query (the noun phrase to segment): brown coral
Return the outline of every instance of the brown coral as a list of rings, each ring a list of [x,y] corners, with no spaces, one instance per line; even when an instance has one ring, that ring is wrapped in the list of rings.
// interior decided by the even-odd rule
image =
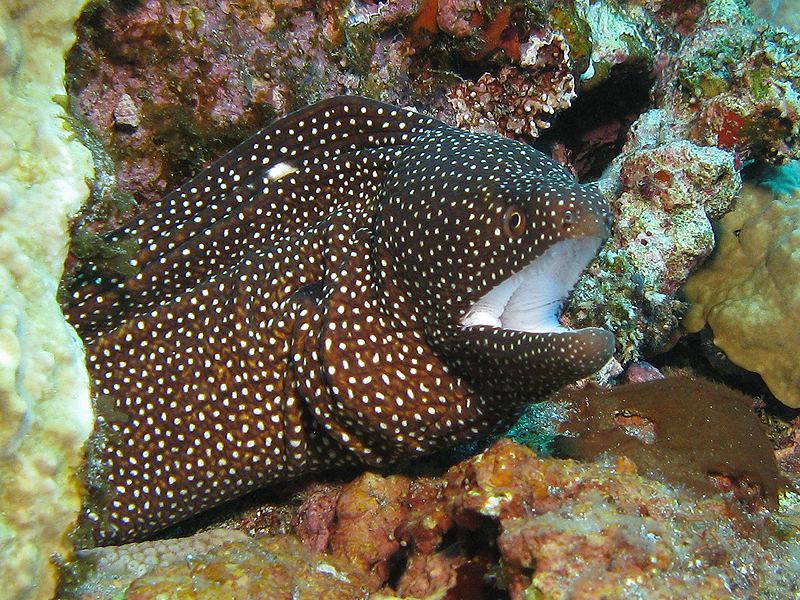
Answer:
[[[566,392],[560,396],[573,407],[573,414],[563,427],[571,436],[560,439],[560,448],[568,456],[585,459],[595,459],[604,453],[631,458],[644,473],[706,493],[714,493],[723,478],[739,497],[757,506],[765,503],[777,509],[779,490],[783,485],[765,429],[751,408],[753,401],[737,391],[706,380],[682,376],[666,378],[620,386],[609,389],[586,389]]]

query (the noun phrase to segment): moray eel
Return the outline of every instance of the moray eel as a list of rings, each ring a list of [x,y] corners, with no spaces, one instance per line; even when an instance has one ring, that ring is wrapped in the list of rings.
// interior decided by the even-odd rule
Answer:
[[[133,540],[275,480],[347,464],[383,465],[497,433],[512,424],[525,404],[542,399],[561,386],[599,370],[614,352],[613,335],[602,329],[569,330],[558,322],[562,303],[609,233],[609,212],[604,198],[593,185],[581,185],[558,163],[519,141],[458,130],[413,111],[354,96],[325,100],[275,122],[106,238],[109,243],[137,248],[125,269],[114,271],[100,261],[81,265],[69,285],[65,313],[84,341],[98,416],[89,459],[90,504],[85,515],[98,544]]]

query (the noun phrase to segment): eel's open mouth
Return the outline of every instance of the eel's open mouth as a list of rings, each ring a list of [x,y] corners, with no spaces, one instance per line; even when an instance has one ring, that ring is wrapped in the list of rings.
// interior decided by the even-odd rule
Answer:
[[[555,244],[528,265],[496,286],[475,302],[464,315],[459,323],[465,327],[488,326],[533,333],[563,332],[568,331],[559,321],[563,303],[590,262],[596,257],[603,239],[595,237],[564,240]]]

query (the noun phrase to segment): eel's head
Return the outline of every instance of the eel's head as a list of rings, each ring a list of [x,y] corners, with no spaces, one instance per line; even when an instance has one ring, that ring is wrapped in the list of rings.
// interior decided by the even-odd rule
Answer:
[[[459,374],[495,388],[526,388],[532,396],[543,396],[559,386],[595,372],[607,362],[614,350],[613,334],[601,329],[568,330],[558,320],[570,292],[609,234],[610,216],[606,200],[594,185],[581,185],[556,162],[525,144],[504,138],[469,133],[443,127],[420,138],[417,144],[405,150],[384,184],[385,197],[378,214],[378,239],[390,258],[382,260],[381,279],[394,278],[393,295],[400,297],[397,308],[411,303],[429,342]],[[384,298],[384,307],[391,311],[392,304]]]

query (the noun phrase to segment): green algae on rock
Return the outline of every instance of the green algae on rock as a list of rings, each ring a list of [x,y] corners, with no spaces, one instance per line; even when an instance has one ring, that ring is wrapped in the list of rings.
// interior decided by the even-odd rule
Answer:
[[[65,536],[76,518],[80,503],[73,475],[81,460],[81,446],[91,429],[92,419],[86,376],[79,342],[65,322],[55,298],[68,243],[68,219],[89,194],[85,180],[92,173],[89,154],[65,127],[64,110],[53,98],[64,96],[64,54],[74,38],[73,25],[83,0],[50,1],[27,0],[0,4],[0,588],[5,598],[44,600],[52,598],[57,577],[51,557],[68,553],[72,547]]]
[[[775,397],[788,406],[800,407],[800,298],[800,165],[794,163],[788,166],[770,170],[770,176],[746,184],[733,211],[722,217],[717,226],[717,248],[711,260],[690,277],[683,289],[692,303],[683,323],[688,331],[700,331],[707,322],[713,332],[714,342],[735,364],[760,374]]]

